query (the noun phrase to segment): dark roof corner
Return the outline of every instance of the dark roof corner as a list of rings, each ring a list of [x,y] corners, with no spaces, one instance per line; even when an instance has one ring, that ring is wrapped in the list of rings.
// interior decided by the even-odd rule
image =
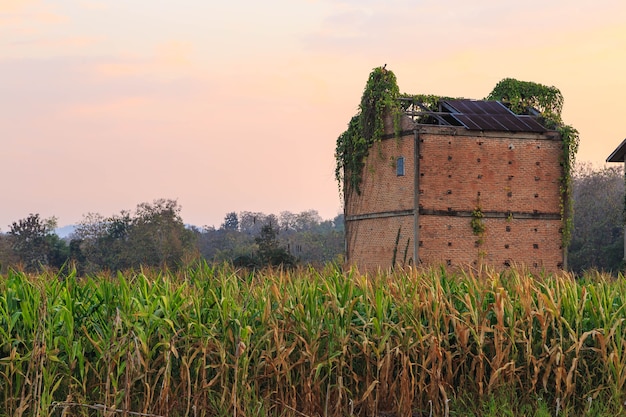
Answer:
[[[624,139],[621,143],[609,156],[606,160],[606,162],[623,162],[625,161],[626,153],[626,139]]]

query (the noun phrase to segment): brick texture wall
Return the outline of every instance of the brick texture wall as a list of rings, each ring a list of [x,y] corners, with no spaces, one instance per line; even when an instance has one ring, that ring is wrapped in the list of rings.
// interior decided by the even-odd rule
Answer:
[[[560,189],[562,141],[553,131],[545,134],[523,133],[472,132],[463,128],[417,125],[419,134],[416,139],[409,121],[403,120],[404,133],[400,138],[390,137],[371,147],[364,169],[360,195],[354,192],[347,194],[345,199],[347,260],[362,269],[389,268],[393,259],[399,264],[412,261],[416,244],[420,262],[453,266],[477,266],[482,263],[501,268],[517,264],[536,270],[555,270],[563,266],[562,227],[560,219]],[[482,236],[475,235],[471,226],[471,213],[478,208],[483,212],[485,231]],[[405,170],[403,177],[396,174],[396,160],[404,156]],[[417,162],[414,146],[417,140],[419,149]],[[413,214],[418,211],[417,224]],[[420,209],[415,211],[415,201]]]
[[[480,237],[474,235],[470,223],[471,219],[466,217],[438,216],[420,216],[420,241],[419,254],[422,262],[462,267],[475,267],[484,264],[502,268],[516,264],[525,266],[533,270],[555,271],[562,266],[563,258],[561,246],[560,220],[507,219],[485,219],[485,234]]]
[[[349,256],[349,262],[354,263],[360,269],[364,271],[371,271],[379,268],[386,269],[390,267],[394,258],[397,265],[406,264],[413,264],[413,228],[414,220],[413,216],[397,216],[348,222],[346,226],[347,248]]]
[[[484,211],[498,211],[560,213],[559,199],[561,170],[559,161],[562,151],[562,144],[560,140],[549,140],[544,136],[536,134],[502,134],[498,136],[450,135],[441,135],[433,132],[420,135],[420,171],[419,176],[420,202],[424,207],[437,209],[472,210],[478,206],[482,207]]]

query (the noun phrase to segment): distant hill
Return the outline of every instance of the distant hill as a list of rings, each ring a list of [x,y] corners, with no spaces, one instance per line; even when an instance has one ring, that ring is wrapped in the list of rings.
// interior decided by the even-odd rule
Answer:
[[[73,225],[68,225],[55,229],[55,233],[62,239],[67,238],[73,233],[77,226]]]

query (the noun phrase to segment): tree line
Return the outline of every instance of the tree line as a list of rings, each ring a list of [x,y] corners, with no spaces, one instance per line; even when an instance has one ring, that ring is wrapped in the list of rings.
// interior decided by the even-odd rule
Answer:
[[[0,233],[0,272],[10,267],[33,271],[43,268],[59,268],[71,264],[81,274],[123,270],[142,266],[175,268],[195,259],[202,258],[210,262],[229,262],[237,266],[257,268],[268,265],[289,267],[301,264],[322,265],[329,262],[341,262],[344,251],[344,226],[343,215],[324,221],[314,209],[298,213],[282,212],[278,215],[247,211],[227,213],[220,227],[198,227],[185,225],[180,214],[181,208],[175,200],[160,199],[150,203],[140,203],[133,212],[127,211],[108,217],[95,213],[85,215],[69,238],[61,239],[55,232],[56,218],[43,219],[36,213],[10,224],[8,233]],[[568,251],[568,268],[576,273],[596,269],[615,273],[623,270],[625,204],[624,167],[604,167],[596,169],[587,164],[579,164],[573,175],[573,206],[574,210],[572,239]]]
[[[158,199],[151,203],[139,203],[133,212],[125,210],[108,217],[95,213],[86,213],[68,238],[62,239],[55,232],[57,225],[56,218],[42,219],[39,214],[32,214],[9,225],[9,232],[0,235],[0,271],[11,267],[33,272],[46,268],[58,269],[71,264],[81,275],[107,271],[112,272],[142,267],[176,268],[195,259],[203,258],[210,262],[230,262],[237,266],[260,268],[266,265],[291,267],[300,264],[322,265],[339,259],[343,250],[343,215],[331,220],[323,220],[315,210],[293,213],[286,211],[278,215],[253,212],[228,213],[219,228],[186,226],[180,214],[181,209],[176,200]]]
[[[619,271],[624,272],[624,226],[626,218],[625,181],[623,166],[604,167],[595,169],[590,164],[579,164],[576,168],[573,178],[573,228],[572,239],[568,249],[568,268],[574,272],[580,274],[586,270],[593,269],[615,273]]]
[[[323,220],[315,209],[296,213],[283,211],[279,215],[245,211],[239,213],[233,212],[226,214],[224,221],[219,228],[210,227],[204,228],[203,233],[199,234],[198,247],[199,253],[206,259],[218,261],[232,261],[235,266],[248,266],[259,267],[265,265],[281,265],[292,266],[298,264],[312,264],[318,266],[335,261],[341,261],[344,249],[344,226],[343,215],[339,215],[331,220]]]

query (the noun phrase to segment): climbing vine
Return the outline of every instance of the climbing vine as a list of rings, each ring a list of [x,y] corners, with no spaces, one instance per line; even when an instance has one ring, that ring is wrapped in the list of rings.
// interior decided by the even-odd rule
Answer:
[[[349,122],[348,129],[338,137],[335,154],[336,160],[335,177],[344,195],[353,190],[360,194],[360,187],[365,159],[368,155],[373,144],[381,140],[384,134],[384,124],[385,116],[390,115],[394,125],[394,132],[397,137],[400,133],[400,120],[403,113],[412,103],[420,103],[425,111],[437,111],[441,100],[452,99],[448,97],[422,94],[416,95],[400,94],[395,74],[384,67],[376,67],[370,74],[362,96],[359,111]],[[428,115],[424,115],[415,120],[419,123],[431,123]]]
[[[360,185],[364,162],[372,145],[381,140],[384,133],[384,118],[388,113],[392,118],[396,132],[399,135],[400,118],[403,112],[397,97],[400,96],[395,74],[383,67],[377,67],[371,72],[363,93],[359,107],[359,112],[351,120],[346,131],[338,137],[335,155],[337,162],[335,172],[335,176],[340,185],[343,184],[343,194],[353,190],[360,194]]]
[[[421,94],[413,95],[403,94],[401,97],[401,103],[403,110],[407,110],[410,105],[417,103],[420,110],[426,112],[423,114],[416,117],[415,122],[422,124],[432,124],[436,122],[436,119],[426,113],[429,112],[436,112],[440,111],[440,102],[446,100],[455,100],[458,98],[426,94]]]
[[[401,97],[404,105],[403,108],[405,111],[408,107],[408,104],[413,103],[420,103],[424,110],[431,111],[437,111],[441,100],[448,100],[452,98],[435,95],[425,94],[402,94]]]
[[[563,105],[563,96],[557,88],[536,83],[520,81],[510,78],[506,78],[498,83],[491,93],[487,96],[485,100],[498,100],[505,104],[516,114],[532,114],[534,108],[540,112],[539,116],[543,125],[550,129],[558,130],[562,140],[563,146],[561,161],[563,168],[563,175],[561,179],[560,194],[560,209],[563,226],[563,233],[562,237],[563,245],[567,246],[570,242],[573,225],[573,202],[570,197],[572,193],[572,174],[579,143],[579,132],[572,126],[563,124],[561,113]]]
[[[533,108],[540,112],[539,116],[544,126],[551,129],[555,128],[562,123],[561,118],[561,114],[563,103],[563,96],[558,88],[551,86],[546,86],[538,83],[522,81],[510,78],[506,78],[499,82],[485,99],[499,101],[506,105],[516,114],[532,114]]]
[[[472,218],[470,223],[472,228],[473,233],[475,236],[482,237],[486,231],[486,227],[483,218],[484,216],[480,207],[478,207],[472,211],[471,216]]]

